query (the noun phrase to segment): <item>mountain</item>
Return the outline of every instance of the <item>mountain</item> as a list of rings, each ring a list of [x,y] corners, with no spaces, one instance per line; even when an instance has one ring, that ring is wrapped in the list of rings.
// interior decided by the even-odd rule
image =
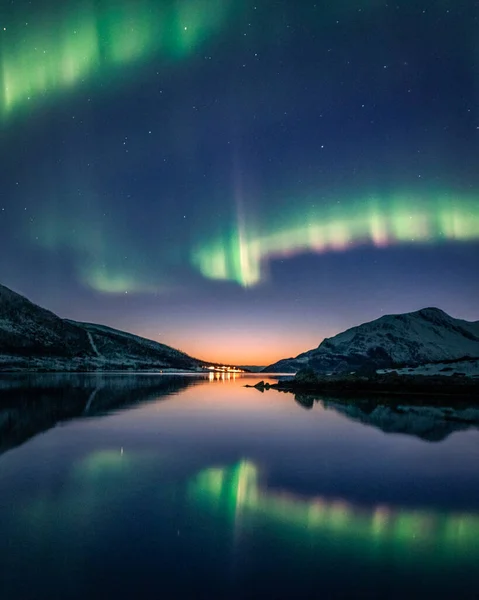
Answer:
[[[319,373],[348,373],[363,370],[389,369],[397,366],[412,367],[433,363],[457,361],[466,358],[479,358],[479,321],[471,322],[453,318],[438,308],[427,308],[411,313],[383,316],[376,320],[349,329],[331,338],[326,338],[317,348],[301,354],[294,358],[283,359],[265,368],[263,372],[293,372],[308,367]]]
[[[166,369],[178,369],[197,370],[201,368],[202,362],[168,346],[141,337],[104,326],[77,322],[61,318],[53,313],[34,304],[24,297],[0,284],[0,370],[18,369],[61,370]]]
[[[250,365],[240,365],[240,367],[239,368],[248,372],[255,373],[262,372],[264,368],[264,366]]]

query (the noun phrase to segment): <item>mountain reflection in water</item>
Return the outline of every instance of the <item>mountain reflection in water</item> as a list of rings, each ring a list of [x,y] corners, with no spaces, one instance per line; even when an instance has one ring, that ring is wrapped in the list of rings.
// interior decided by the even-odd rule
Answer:
[[[55,426],[60,422],[66,421],[76,418],[84,418],[105,415],[116,410],[128,408],[175,395],[190,386],[200,382],[202,378],[198,377],[175,375],[161,377],[157,375],[87,375],[41,375],[35,374],[14,376],[3,378],[0,382],[0,454],[23,443],[32,437]]]
[[[427,398],[425,403],[412,396],[384,398],[381,394],[367,400],[363,397],[343,398],[337,398],[304,394],[294,394],[295,402],[306,410],[312,409],[315,403],[319,403],[324,409],[334,411],[354,421],[375,427],[386,433],[397,433],[415,436],[425,441],[435,442],[442,441],[455,432],[467,430],[472,428],[479,429],[479,401],[475,406],[469,403],[459,402],[453,397],[439,398],[436,404],[433,398]]]
[[[222,383],[213,375],[186,375],[176,374],[159,376],[154,374],[131,375],[119,374],[61,374],[55,375],[23,374],[17,376],[3,377],[0,381],[0,454],[55,426],[59,423],[73,419],[100,416],[176,395],[191,386]],[[354,421],[373,426],[387,433],[399,433],[411,435],[430,442],[441,441],[456,432],[479,427],[479,406],[431,406],[411,405],[411,397],[391,398],[386,404],[381,396],[369,399],[359,398],[349,399],[297,394],[293,396],[298,405],[309,410],[317,403],[325,409],[337,412]]]
[[[305,412],[290,395],[272,390],[263,394],[244,387],[246,380],[259,381],[251,375],[232,380],[180,375],[126,375],[44,376],[0,378],[0,587],[2,600],[49,600],[58,596],[70,600],[110,598],[231,598],[358,598],[475,598],[479,583],[477,568],[479,561],[479,437],[477,431],[459,431],[474,424],[472,413],[463,414],[460,422],[455,411],[408,406],[403,398],[392,404],[327,398],[300,400],[312,406]]]

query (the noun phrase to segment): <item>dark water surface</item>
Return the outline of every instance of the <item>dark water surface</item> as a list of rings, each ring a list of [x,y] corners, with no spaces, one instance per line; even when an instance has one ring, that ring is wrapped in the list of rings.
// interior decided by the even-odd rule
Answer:
[[[212,380],[189,376],[8,376],[0,380],[0,599],[219,598],[479,598],[479,431],[418,416],[406,420],[393,411],[376,411],[371,403],[358,410],[330,400],[314,403],[272,390],[263,393],[244,387],[245,378]]]

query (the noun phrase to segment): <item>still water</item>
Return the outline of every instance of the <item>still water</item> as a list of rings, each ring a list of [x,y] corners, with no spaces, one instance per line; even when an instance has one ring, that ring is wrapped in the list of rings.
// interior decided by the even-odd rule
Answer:
[[[243,385],[255,382],[254,376],[218,379],[189,376],[13,376],[0,379],[0,596],[1,600],[128,598],[399,598],[479,598],[479,430],[419,417],[405,421],[388,410],[378,415],[371,402],[358,411],[329,399],[315,402],[272,390],[262,393]]]

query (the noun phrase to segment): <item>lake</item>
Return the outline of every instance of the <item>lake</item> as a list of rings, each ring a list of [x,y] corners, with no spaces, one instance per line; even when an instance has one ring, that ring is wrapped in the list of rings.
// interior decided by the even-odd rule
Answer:
[[[461,424],[384,409],[377,411],[373,399],[358,405],[334,400],[315,401],[274,390],[263,392],[243,386],[261,379],[257,376],[115,375],[13,375],[0,378],[0,600],[159,598],[272,598],[479,598],[479,430]]]

